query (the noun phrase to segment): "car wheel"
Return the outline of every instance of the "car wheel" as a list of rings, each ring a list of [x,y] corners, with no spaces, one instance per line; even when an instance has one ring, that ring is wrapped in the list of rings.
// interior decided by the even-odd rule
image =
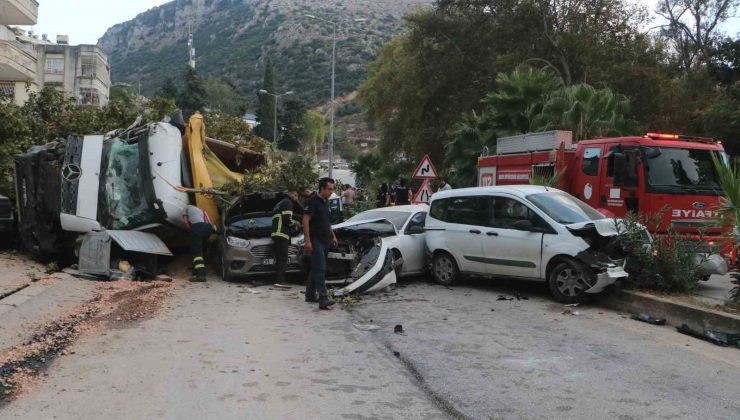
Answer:
[[[454,259],[450,254],[443,252],[434,255],[433,266],[433,275],[434,279],[438,284],[445,285],[450,285],[455,283],[459,276],[459,270]]]
[[[557,301],[568,304],[585,302],[589,296],[585,292],[593,286],[596,282],[596,277],[589,269],[576,261],[566,260],[556,265],[550,274],[548,281],[550,290]]]
[[[229,282],[233,280],[233,275],[230,270],[228,265],[224,259],[223,253],[224,252],[220,253],[219,262],[220,273],[223,280],[227,282]]]

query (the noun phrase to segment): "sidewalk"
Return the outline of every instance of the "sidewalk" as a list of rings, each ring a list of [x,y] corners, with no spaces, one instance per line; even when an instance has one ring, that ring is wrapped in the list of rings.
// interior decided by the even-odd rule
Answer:
[[[644,290],[634,290],[615,288],[599,303],[604,306],[622,312],[632,314],[647,314],[655,318],[665,318],[668,325],[676,327],[686,324],[697,331],[714,330],[735,333],[740,332],[740,311],[725,305],[729,297],[730,292],[734,285],[731,277],[714,275],[706,282],[700,281],[696,290],[686,294],[673,294]]]
[[[691,295],[704,302],[711,305],[724,305],[729,298],[730,291],[734,286],[732,279],[729,275],[722,276],[714,275],[707,281],[700,281],[696,290],[691,293]]]

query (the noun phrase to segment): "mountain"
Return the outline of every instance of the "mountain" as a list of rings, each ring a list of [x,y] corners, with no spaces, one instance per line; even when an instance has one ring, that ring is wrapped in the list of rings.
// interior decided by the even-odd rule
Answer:
[[[332,33],[330,24],[305,16],[310,15],[337,22],[336,95],[353,91],[365,76],[365,64],[374,59],[379,46],[403,29],[402,15],[411,7],[431,4],[433,0],[177,0],[146,11],[130,21],[112,26],[98,42],[109,57],[113,82],[141,83],[142,94],[151,95],[169,77],[177,78],[188,63],[188,34],[193,31],[198,73],[205,76],[217,76],[231,84],[253,104],[261,84],[266,60],[270,57],[274,63],[276,86],[281,91],[293,90],[296,95],[310,104],[316,104],[328,99],[330,92]]]

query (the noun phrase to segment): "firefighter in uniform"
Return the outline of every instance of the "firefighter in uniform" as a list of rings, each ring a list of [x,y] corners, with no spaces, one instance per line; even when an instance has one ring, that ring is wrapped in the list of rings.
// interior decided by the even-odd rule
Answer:
[[[286,198],[282,200],[273,208],[272,227],[272,232],[271,237],[273,241],[273,247],[276,258],[276,283],[283,283],[285,280],[285,273],[287,269],[289,254],[289,249],[291,234],[291,228],[294,223],[293,217],[295,208],[299,206],[298,199],[298,191],[289,191]]]
[[[208,239],[211,234],[217,232],[213,224],[212,224],[208,215],[203,209],[192,205],[188,205],[183,216],[184,223],[191,229],[191,246],[190,250],[193,258],[193,274],[190,281],[199,282],[206,282],[206,267],[205,254],[204,250]]]

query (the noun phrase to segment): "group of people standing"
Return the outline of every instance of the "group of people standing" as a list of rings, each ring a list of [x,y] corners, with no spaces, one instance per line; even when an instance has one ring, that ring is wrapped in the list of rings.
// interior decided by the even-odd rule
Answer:
[[[406,205],[410,204],[413,197],[413,190],[407,186],[407,182],[404,178],[400,178],[397,184],[389,189],[388,183],[383,183],[378,187],[376,199],[376,207],[388,207],[392,205]],[[438,188],[437,191],[443,191],[452,189],[451,185],[446,182],[443,176],[438,176],[435,180]]]

